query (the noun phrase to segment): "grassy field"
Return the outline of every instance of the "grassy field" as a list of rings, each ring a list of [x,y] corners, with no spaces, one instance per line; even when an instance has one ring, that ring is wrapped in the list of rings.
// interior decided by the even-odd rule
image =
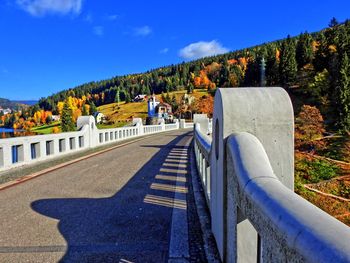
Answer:
[[[31,131],[39,134],[49,134],[53,133],[52,130],[55,126],[56,127],[60,128],[60,122],[58,121],[59,122],[55,122],[51,124],[47,125],[38,126],[31,129]]]
[[[104,115],[108,117],[110,121],[117,122],[126,122],[130,120],[135,117],[146,118],[147,116],[147,102],[138,102],[130,103],[120,102],[118,108],[116,103],[108,104],[98,107],[98,111],[102,112]]]
[[[119,109],[116,103],[108,104],[98,107],[98,110],[108,117],[111,122],[125,122],[123,123],[129,122],[134,118],[140,118],[145,119],[147,116],[147,101],[142,102],[135,102],[127,103],[123,102],[119,103]],[[207,90],[201,90],[199,89],[194,91],[191,95],[197,99],[201,98],[203,96],[208,94]],[[171,92],[169,93],[170,97],[175,96],[178,103],[186,92],[187,91],[183,90],[181,91]],[[157,100],[161,100],[161,95],[156,95]],[[110,125],[107,127],[111,127]]]

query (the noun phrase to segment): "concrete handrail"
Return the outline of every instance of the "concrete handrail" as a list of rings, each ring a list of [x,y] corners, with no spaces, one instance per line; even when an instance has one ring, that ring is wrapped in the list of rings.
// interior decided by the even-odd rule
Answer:
[[[227,151],[227,168],[228,176],[227,180],[229,200],[233,200],[233,204],[228,204],[228,208],[237,206],[240,212],[247,217],[259,234],[261,247],[259,257],[265,262],[277,261],[282,262],[292,261],[297,262],[350,262],[350,229],[346,226],[320,209],[308,202],[281,183],[274,173],[263,146],[256,137],[248,133],[242,132],[229,137],[226,147]],[[228,225],[240,224],[239,217],[233,208],[228,215]],[[228,251],[234,252],[237,245],[232,243]]]
[[[225,262],[350,262],[350,229],[342,223],[294,193],[294,120],[292,104],[286,91],[281,88],[227,88],[216,90],[212,128],[212,140],[208,139],[205,131],[209,126],[203,117],[198,116],[194,134],[194,150],[198,169],[205,191],[211,215],[211,226],[221,258]]]
[[[210,160],[211,144],[211,138],[206,134],[201,131],[200,123],[195,123],[194,134],[194,145],[196,160],[196,162],[198,170],[205,192],[205,194],[208,204],[210,204]]]
[[[211,144],[212,139],[208,136],[205,134],[201,132],[199,123],[197,123],[195,124],[194,135],[194,139],[195,139],[198,146],[201,150],[202,153],[207,161],[210,162],[210,158]]]

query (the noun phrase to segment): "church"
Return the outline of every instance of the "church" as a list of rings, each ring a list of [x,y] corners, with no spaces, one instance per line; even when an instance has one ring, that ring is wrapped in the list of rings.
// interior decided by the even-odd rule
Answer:
[[[148,103],[148,118],[156,119],[159,121],[160,119],[164,119],[166,121],[172,120],[173,119],[172,106],[167,103],[165,103],[159,102],[156,98],[154,94],[149,98]]]

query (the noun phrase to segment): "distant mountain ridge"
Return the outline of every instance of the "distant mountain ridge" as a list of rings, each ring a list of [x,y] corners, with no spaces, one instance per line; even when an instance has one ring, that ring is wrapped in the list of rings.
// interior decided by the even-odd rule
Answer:
[[[12,101],[8,99],[2,98],[0,98],[0,107],[3,108],[17,109],[18,107],[29,106],[33,105],[37,103],[37,101],[31,100],[16,101]]]
[[[36,104],[39,102],[36,100],[21,100],[17,101],[17,100],[15,101],[10,101],[12,102],[20,104],[28,105],[31,106]]]

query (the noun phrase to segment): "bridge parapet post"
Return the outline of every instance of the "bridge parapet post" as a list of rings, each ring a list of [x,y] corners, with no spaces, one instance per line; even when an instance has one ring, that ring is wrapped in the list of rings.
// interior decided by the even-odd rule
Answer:
[[[159,124],[161,127],[161,131],[165,131],[166,130],[165,125],[165,121],[162,117],[162,119],[160,119],[160,123]]]
[[[92,148],[98,145],[98,130],[95,122],[95,118],[92,116],[80,116],[77,120],[77,128],[78,130],[82,129],[85,125],[88,127],[87,132],[87,136],[86,140],[88,144],[88,147]]]
[[[185,127],[185,123],[186,123],[185,119],[180,119],[180,129],[184,129]]]
[[[274,172],[279,180],[288,188],[293,189],[294,179],[294,121],[292,104],[288,95],[284,89],[278,88],[226,88],[217,90],[214,105],[212,150],[210,159],[211,169],[211,198],[210,202],[212,221],[212,228],[221,257],[231,262],[238,258],[243,262],[256,262],[258,242],[256,231],[249,221],[240,211],[235,201],[229,202],[230,198],[227,193],[233,185],[227,172],[226,155],[226,143],[228,136],[235,133],[246,132],[255,136],[263,145]]]
[[[144,130],[143,125],[142,118],[133,118],[133,125],[135,125],[136,126],[138,130],[138,134],[141,135],[145,134],[144,133]]]
[[[180,127],[179,119],[175,119],[174,122],[175,126],[176,124],[176,129],[179,129]]]
[[[212,132],[210,122],[211,122],[207,115],[208,114],[194,114],[193,119],[193,123],[195,124],[199,123],[200,125],[200,130],[205,134],[211,134]]]

